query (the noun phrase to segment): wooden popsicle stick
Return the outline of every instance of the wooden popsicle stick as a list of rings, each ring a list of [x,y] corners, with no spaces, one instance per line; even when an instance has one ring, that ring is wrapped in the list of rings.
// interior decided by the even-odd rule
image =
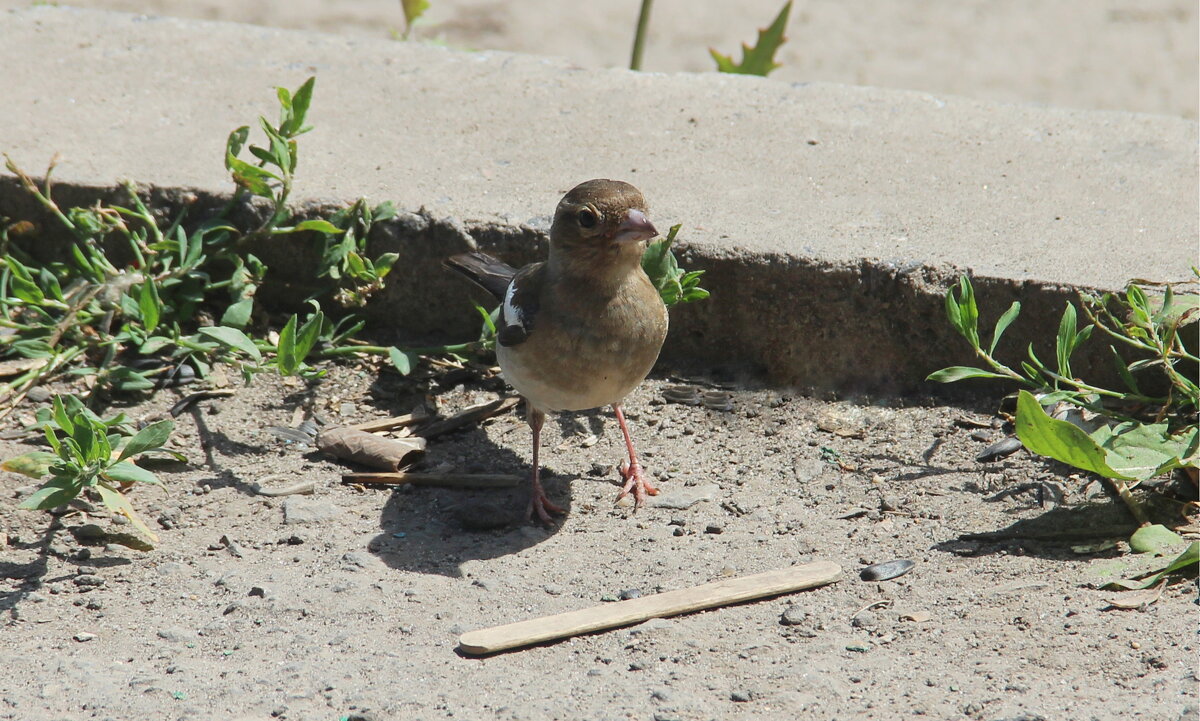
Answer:
[[[842,570],[838,564],[821,561],[738,578],[734,578],[630,600],[603,604],[575,611],[467,632],[460,637],[459,649],[464,653],[474,655],[488,654],[537,643],[618,627],[651,619],[665,617],[792,592],[832,583],[840,577]]]

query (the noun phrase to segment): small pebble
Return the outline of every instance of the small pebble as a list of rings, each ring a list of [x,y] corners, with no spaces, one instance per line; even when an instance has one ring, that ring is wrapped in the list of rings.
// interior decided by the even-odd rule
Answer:
[[[622,590],[619,595],[619,600],[629,600],[639,598],[643,595],[640,590],[635,588]]]
[[[730,697],[731,701],[742,703],[751,701],[752,696],[749,691],[741,690],[731,692]]]
[[[914,561],[903,559],[891,561],[868,566],[860,571],[860,578],[865,581],[873,582],[893,579],[908,573],[915,565]]]
[[[712,534],[722,534],[724,529],[722,525],[717,523],[708,523],[705,529],[705,533]]]
[[[78,642],[85,642],[93,640],[99,637],[98,635],[93,633],[87,632],[80,632],[73,636],[74,640]]]

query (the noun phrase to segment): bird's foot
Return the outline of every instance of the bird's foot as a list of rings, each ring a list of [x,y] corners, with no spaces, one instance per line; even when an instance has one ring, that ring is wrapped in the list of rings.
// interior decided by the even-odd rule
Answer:
[[[566,513],[565,509],[553,503],[541,488],[536,488],[530,499],[526,514],[526,520],[530,520],[535,514],[542,523],[549,524],[553,524],[551,513],[560,515]]]
[[[620,465],[620,472],[624,482],[616,500],[619,501],[627,495],[632,494],[634,498],[634,504],[635,508],[643,506],[647,495],[657,495],[659,490],[646,479],[644,470],[636,460],[632,463],[625,461]]]

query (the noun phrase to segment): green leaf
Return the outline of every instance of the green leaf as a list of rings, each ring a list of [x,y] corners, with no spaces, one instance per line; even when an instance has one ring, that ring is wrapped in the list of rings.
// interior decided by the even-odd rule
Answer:
[[[271,187],[268,181],[273,180],[279,181],[279,177],[270,172],[241,160],[228,153],[225,161],[232,174],[233,179],[238,185],[256,196],[267,198],[273,197]]]
[[[221,325],[239,329],[240,330],[244,329],[249,323],[252,316],[254,305],[254,298],[251,296],[238,301],[230,305],[221,317]]]
[[[280,126],[280,134],[289,139],[308,130],[303,125],[311,102],[315,81],[315,76],[307,79],[305,83],[292,94],[290,113],[286,113],[288,117]]]
[[[46,483],[18,505],[18,508],[25,510],[46,510],[60,506],[77,497],[82,488],[82,484],[78,477],[66,476],[58,476]]]
[[[149,450],[158,448],[164,445],[172,432],[174,425],[169,419],[150,424],[136,433],[123,447],[117,460],[122,461]]]
[[[1110,583],[1105,587],[1132,590],[1148,588],[1156,584],[1167,575],[1181,571],[1193,566],[1200,566],[1200,542],[1192,542],[1183,552],[1160,570],[1147,577],[1140,580],[1127,579]]]
[[[296,337],[297,315],[292,315],[280,331],[277,347],[276,364],[281,374],[287,376],[295,375],[300,363],[296,353]]]
[[[995,350],[1000,339],[1007,328],[1017,317],[1021,309],[1021,305],[1019,301],[1014,301],[1012,304],[998,320],[995,326],[992,339],[989,350],[989,355],[994,355]]]
[[[142,284],[139,293],[138,303],[143,325],[147,333],[151,333],[157,328],[160,317],[161,302],[156,284],[152,278],[147,278]]]
[[[401,4],[405,18],[406,29],[403,36],[407,37],[415,21],[422,16],[429,6],[429,0],[401,0]]]
[[[211,339],[228,348],[240,351],[252,357],[257,361],[261,361],[262,357],[260,352],[251,339],[238,329],[224,326],[204,327],[198,329],[198,334]]]
[[[759,30],[757,42],[753,48],[743,43],[742,52],[743,58],[740,64],[734,63],[732,57],[723,55],[714,49],[710,49],[710,53],[717,64],[719,72],[765,76],[781,65],[774,61],[775,52],[786,40],[784,33],[792,5],[791,0],[787,1],[769,28]]]
[[[1033,453],[1053,458],[1069,465],[1107,477],[1122,480],[1132,480],[1129,476],[1119,473],[1108,465],[1106,451],[1098,445],[1081,429],[1070,423],[1049,417],[1032,394],[1023,390],[1019,393],[1017,406],[1016,425],[1017,434],[1023,445]]]
[[[156,544],[159,542],[157,536],[138,516],[125,496],[115,489],[101,483],[96,486],[102,500],[110,510],[126,517],[137,530]]]
[[[927,376],[926,380],[943,383],[949,383],[972,378],[985,378],[1006,379],[1008,376],[974,367],[954,366],[936,371]]]
[[[163,485],[155,474],[137,465],[131,461],[127,460],[113,464],[102,471],[102,476],[113,481],[125,483],[146,483],[156,485]]]
[[[72,434],[74,430],[74,424],[66,407],[66,399],[74,396],[68,396],[56,395],[52,400],[52,418],[55,424],[68,435]]]
[[[294,231],[311,231],[334,235],[340,235],[346,231],[338,228],[327,220],[319,219],[312,219],[303,221],[294,227]]]
[[[398,259],[399,254],[394,252],[389,252],[382,254],[374,260],[375,271],[378,278],[383,278],[387,276]]]
[[[1168,472],[1182,466],[1189,446],[1196,437],[1197,429],[1194,425],[1174,436],[1170,434],[1168,423],[1146,424],[1134,422],[1125,422],[1112,426],[1102,426],[1091,434],[1092,441],[1107,451],[1107,462],[1115,470],[1130,477],[1143,480]]]
[[[1184,543],[1184,539],[1163,525],[1155,524],[1140,528],[1130,537],[1129,542],[1131,549],[1137,553],[1152,553],[1156,555],[1165,555],[1171,547]]]
[[[233,168],[230,163],[230,158],[236,158],[245,144],[249,134],[249,126],[242,126],[232,131],[227,141],[226,168],[233,171]]]
[[[408,375],[412,370],[416,360],[414,355],[403,351],[394,346],[389,349],[389,356],[393,365],[401,375]]]
[[[324,313],[318,311],[312,315],[298,331],[296,335],[295,346],[295,354],[298,362],[303,362],[307,357],[319,338],[325,321]]]
[[[52,466],[59,462],[59,456],[55,453],[44,451],[32,451],[8,459],[0,464],[0,469],[38,479],[44,477],[49,471]]]

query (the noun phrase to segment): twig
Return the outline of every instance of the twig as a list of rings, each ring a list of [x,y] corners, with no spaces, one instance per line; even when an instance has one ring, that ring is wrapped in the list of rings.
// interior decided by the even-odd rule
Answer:
[[[388,485],[426,485],[465,488],[507,488],[516,486],[522,481],[522,477],[510,474],[433,473],[393,472],[368,472],[366,473],[348,473],[343,475],[342,482],[349,484]]]
[[[414,435],[426,438],[432,438],[457,429],[463,426],[479,422],[485,419],[502,413],[517,405],[521,399],[517,397],[505,397],[491,402],[471,407],[443,420],[435,422],[428,426],[417,430]]]
[[[236,391],[230,390],[207,390],[190,394],[176,403],[167,413],[172,417],[177,417],[187,410],[194,404],[200,401],[218,398],[230,397],[234,395]]]
[[[879,600],[862,607],[856,611],[849,617],[848,621],[852,621],[862,613],[877,607],[885,607],[893,605],[893,600],[889,599]]]
[[[428,419],[428,413],[411,413],[405,415],[373,420],[349,426],[351,429],[372,433],[388,431],[422,422]]]
[[[279,488],[265,488],[262,484],[267,481],[276,479],[282,477],[277,475],[265,476],[261,481],[253,483],[249,486],[258,495],[270,497],[276,497],[300,494],[309,495],[315,493],[316,485],[314,481],[303,481],[292,485]]]

